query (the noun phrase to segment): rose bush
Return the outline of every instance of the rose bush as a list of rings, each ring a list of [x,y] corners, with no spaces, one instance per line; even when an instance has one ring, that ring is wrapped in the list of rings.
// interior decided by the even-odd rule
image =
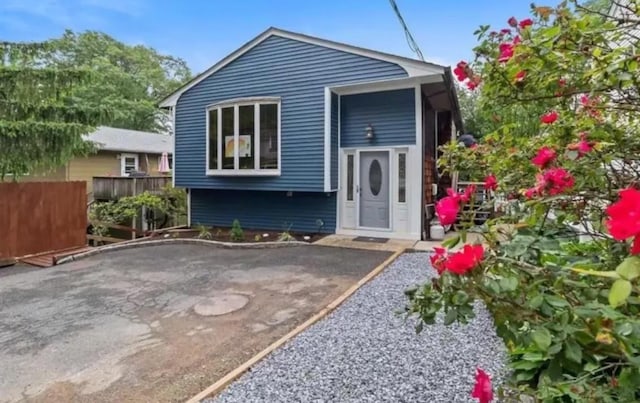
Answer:
[[[495,208],[499,213],[481,226],[473,226],[474,217],[466,217],[459,235],[444,243],[447,249],[466,242],[468,232],[480,233],[482,245],[464,245],[458,252],[439,248],[430,260],[440,277],[408,292],[407,313],[421,319],[418,327],[435,322],[437,313],[443,312],[445,324],[468,321],[474,315],[472,302],[481,298],[493,314],[496,328],[508,348],[512,372],[509,381],[497,394],[504,402],[522,393],[544,401],[640,401],[640,255],[640,201],[640,54],[637,50],[640,14],[635,2],[618,6],[624,11],[610,16],[584,7],[577,3],[565,1],[554,7],[532,7],[532,18],[511,18],[499,32],[481,26],[475,61],[458,63],[456,77],[480,95],[479,106],[485,115],[494,117],[496,131],[485,134],[479,146],[472,150],[453,143],[444,147],[439,167],[480,182],[502,197],[491,200],[482,208]],[[438,204],[437,213],[443,223],[452,224],[463,203],[474,203],[472,194],[465,198],[452,192]],[[483,402],[493,399],[488,374],[479,370],[473,396]]]

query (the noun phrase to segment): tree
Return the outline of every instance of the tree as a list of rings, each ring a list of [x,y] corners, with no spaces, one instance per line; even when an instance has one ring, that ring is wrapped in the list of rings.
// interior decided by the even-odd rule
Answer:
[[[158,101],[190,79],[191,73],[185,62],[178,58],[158,53],[155,49],[140,45],[127,45],[103,33],[92,31],[77,33],[68,30],[59,38],[50,40],[46,49],[41,55],[41,64],[57,69],[80,68],[90,70],[94,77],[90,85],[78,85],[73,90],[73,95],[79,102],[94,107],[105,105],[114,112],[110,115],[104,117],[99,123],[103,125],[146,131],[161,131],[165,129],[164,115],[157,107]]]
[[[83,140],[83,135],[90,132],[95,124],[109,115],[107,107],[86,105],[76,99],[72,95],[77,85],[88,85],[91,76],[89,72],[78,68],[55,68],[42,64],[42,54],[50,51],[49,43],[20,43],[0,42],[0,181],[4,181],[8,174],[14,180],[30,172],[52,169],[65,163],[73,157],[87,153],[92,149],[92,145]]]
[[[566,0],[554,7],[532,6],[532,18],[512,19],[498,32],[484,26],[479,29],[475,63],[460,63],[454,71],[461,81],[469,80],[485,102],[478,105],[481,113],[497,115],[500,127],[485,136],[477,149],[467,149],[454,144],[446,144],[440,165],[447,170],[465,172],[500,194],[508,201],[489,201],[481,207],[503,213],[476,227],[474,208],[462,208],[475,202],[475,192],[457,193],[453,191],[436,205],[436,212],[443,224],[453,224],[461,213],[460,236],[445,243],[448,248],[465,241],[471,231],[482,239],[482,244],[467,244],[459,251],[438,249],[430,260],[441,277],[410,291],[409,313],[417,314],[424,323],[434,323],[437,313],[443,310],[445,323],[465,322],[474,316],[473,301],[480,298],[492,312],[497,331],[506,344],[512,369],[506,391],[534,396],[536,401],[587,402],[640,401],[640,140],[640,59],[637,52],[640,12],[636,1],[617,1],[625,10],[624,16],[609,15]],[[515,397],[502,395],[500,401],[524,401]]]

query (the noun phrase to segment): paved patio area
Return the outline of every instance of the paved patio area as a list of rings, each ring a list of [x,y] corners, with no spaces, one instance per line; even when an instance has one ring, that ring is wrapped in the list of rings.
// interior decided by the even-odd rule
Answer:
[[[319,311],[389,256],[388,252],[314,246],[304,246],[255,250],[230,250],[198,245],[161,245],[106,253],[50,269],[19,267],[0,269],[0,402],[140,402],[185,401]]]

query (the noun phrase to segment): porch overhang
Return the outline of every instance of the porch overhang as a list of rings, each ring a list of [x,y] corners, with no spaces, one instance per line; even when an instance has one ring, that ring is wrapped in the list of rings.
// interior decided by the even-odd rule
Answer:
[[[442,74],[433,74],[411,77],[392,79],[358,82],[337,85],[328,87],[330,91],[334,92],[338,95],[344,95],[357,94],[390,90],[408,88],[412,88],[419,85],[438,83],[445,83],[446,78],[444,70]]]

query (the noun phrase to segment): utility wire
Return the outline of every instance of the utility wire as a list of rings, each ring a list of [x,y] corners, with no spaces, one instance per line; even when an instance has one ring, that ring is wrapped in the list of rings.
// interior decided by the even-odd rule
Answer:
[[[420,60],[424,61],[423,55],[418,45],[414,39],[411,33],[400,12],[395,0],[389,0],[392,8],[398,18],[401,25],[404,31],[406,39],[410,49],[417,55]]]

